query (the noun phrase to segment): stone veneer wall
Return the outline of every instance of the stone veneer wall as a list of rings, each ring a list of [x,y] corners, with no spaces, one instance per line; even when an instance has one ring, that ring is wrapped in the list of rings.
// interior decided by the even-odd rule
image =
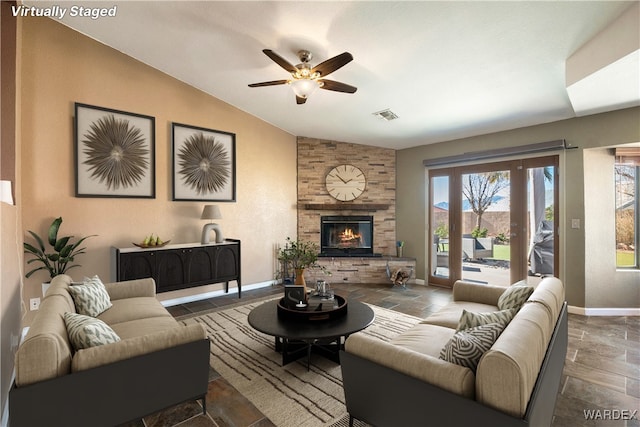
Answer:
[[[297,138],[297,183],[298,238],[320,244],[320,217],[324,215],[372,215],[374,219],[374,253],[395,256],[396,228],[395,208],[396,198],[396,155],[395,150],[355,144],[302,137]],[[366,186],[362,195],[350,202],[340,202],[330,196],[325,187],[325,176],[334,167],[341,164],[351,164],[361,169],[367,178]],[[370,210],[349,210],[348,206],[380,204],[388,205],[386,209]],[[305,204],[322,204],[328,207],[335,204],[335,209],[305,209]]]

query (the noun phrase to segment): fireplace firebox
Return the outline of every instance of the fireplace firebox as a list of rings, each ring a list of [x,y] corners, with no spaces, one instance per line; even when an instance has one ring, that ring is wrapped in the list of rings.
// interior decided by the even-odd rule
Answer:
[[[373,252],[373,216],[321,216],[321,256],[376,256]]]

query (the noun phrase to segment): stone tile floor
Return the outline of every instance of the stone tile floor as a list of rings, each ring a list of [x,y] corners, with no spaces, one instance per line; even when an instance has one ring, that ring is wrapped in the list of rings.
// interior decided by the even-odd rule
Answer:
[[[553,427],[603,426],[640,427],[640,415],[633,412],[640,409],[640,317],[590,317],[571,314],[569,318],[569,339],[568,352],[553,422]],[[127,425],[127,427],[168,427],[172,426],[215,427],[266,427],[274,425],[223,378],[212,370],[207,398],[207,415],[202,414],[202,408],[198,402],[189,402],[166,410]],[[450,289],[408,284],[407,289],[391,288],[389,284],[336,284],[331,287],[340,295],[419,317],[426,317],[448,303],[452,298]],[[169,311],[176,317],[210,310],[238,303],[237,294],[231,294],[196,302],[170,307]],[[278,286],[243,292],[242,302],[282,293],[282,288]]]

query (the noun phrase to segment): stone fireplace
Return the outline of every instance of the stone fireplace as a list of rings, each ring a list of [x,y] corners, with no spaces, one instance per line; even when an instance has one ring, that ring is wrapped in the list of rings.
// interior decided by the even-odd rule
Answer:
[[[297,173],[298,189],[297,211],[298,215],[298,235],[301,239],[314,242],[321,246],[321,216],[372,216],[372,244],[371,253],[392,256],[396,255],[395,190],[396,181],[395,166],[396,159],[395,150],[349,143],[302,137],[298,137]],[[338,201],[330,196],[325,185],[325,177],[330,170],[340,164],[352,164],[362,170],[367,180],[365,189],[361,196],[350,202]]]

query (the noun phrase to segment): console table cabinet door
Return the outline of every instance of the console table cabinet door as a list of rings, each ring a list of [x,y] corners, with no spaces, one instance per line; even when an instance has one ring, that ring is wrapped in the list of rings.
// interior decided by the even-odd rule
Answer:
[[[224,246],[218,247],[215,259],[215,281],[223,281],[234,280],[240,276],[240,254],[239,245],[230,245],[228,246]]]
[[[128,253],[120,254],[118,273],[118,278],[115,280],[131,280],[151,277],[156,279],[156,256],[155,252],[141,252],[139,253]]]
[[[187,269],[186,261],[187,257],[185,250],[181,249],[168,250],[158,251],[156,255],[157,263],[157,272],[155,277],[157,291],[161,292],[184,288],[186,283]]]
[[[217,247],[204,247],[202,248],[193,248],[188,250],[187,264],[186,275],[187,273],[186,281],[190,286],[194,286],[212,283],[215,277],[214,273],[215,269],[214,262],[216,253],[218,249]]]

